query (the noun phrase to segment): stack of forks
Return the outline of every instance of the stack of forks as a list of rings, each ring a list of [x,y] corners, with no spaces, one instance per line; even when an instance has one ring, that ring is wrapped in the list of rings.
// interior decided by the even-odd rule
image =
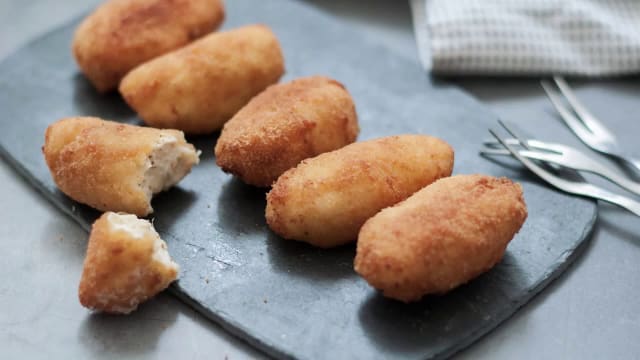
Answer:
[[[578,172],[583,171],[601,176],[635,195],[640,195],[640,183],[613,170],[608,166],[569,146],[530,139],[524,139],[503,122],[498,122],[513,138],[500,137],[494,130],[489,130],[496,140],[485,141],[485,147],[480,153],[485,156],[500,155],[512,155],[530,170],[551,185],[568,193],[599,199],[620,206],[640,217],[640,202],[629,197],[617,194],[587,182]],[[565,123],[579,139],[592,149],[613,159],[629,173],[640,175],[640,161],[624,153],[618,144],[614,135],[594,116],[586,108],[578,99],[564,79],[560,77],[552,78],[560,91],[553,90],[550,82],[542,81],[542,87]],[[565,106],[562,97],[563,95],[571,110]]]

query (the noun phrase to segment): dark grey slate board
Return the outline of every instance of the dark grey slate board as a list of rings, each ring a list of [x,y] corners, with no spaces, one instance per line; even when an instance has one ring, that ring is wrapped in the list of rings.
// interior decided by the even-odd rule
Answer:
[[[264,221],[265,191],[248,187],[221,172],[214,164],[212,150],[217,136],[190,138],[203,152],[202,162],[179,186],[154,199],[155,223],[182,269],[180,280],[171,289],[176,295],[225,328],[274,356],[310,359],[438,358],[447,356],[476,340],[512,314],[567,266],[589,234],[596,217],[595,203],[549,190],[516,167],[503,167],[477,156],[477,150],[495,116],[458,89],[429,79],[417,62],[401,58],[343,24],[302,4],[281,0],[229,0],[227,28],[258,22],[271,25],[281,40],[287,63],[287,79],[316,73],[329,75],[344,82],[355,98],[362,128],[360,139],[411,132],[435,135],[447,140],[456,150],[456,173],[480,172],[515,178],[523,182],[530,217],[518,236],[513,240],[503,261],[493,270],[449,294],[406,305],[384,299],[355,274],[352,268],[354,246],[322,251],[302,244],[284,241],[268,231]],[[42,37],[0,64],[0,150],[3,156],[41,192],[86,229],[99,213],[71,201],[55,189],[40,152],[45,128],[56,119],[72,115],[94,115],[129,123],[140,123],[117,95],[99,96],[77,71],[68,48],[75,24],[71,24]],[[558,127],[537,129],[536,134],[553,133],[562,129]]]

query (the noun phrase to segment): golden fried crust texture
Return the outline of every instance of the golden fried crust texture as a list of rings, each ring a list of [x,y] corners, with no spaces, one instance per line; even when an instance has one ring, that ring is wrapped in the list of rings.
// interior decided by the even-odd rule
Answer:
[[[419,189],[442,177],[450,175],[453,167],[454,154],[452,149],[446,142],[434,137],[419,135],[399,135],[351,144],[337,150],[304,160],[296,167],[285,172],[274,184],[267,196],[266,219],[271,229],[284,238],[304,241],[316,246],[326,248],[345,244],[356,239],[359,229],[366,220],[382,209],[403,200]]]
[[[153,181],[164,182],[167,186],[175,184],[199,161],[197,153],[193,145],[186,143],[183,132],[172,130],[161,130],[117,123],[91,117],[74,117],[60,120],[49,126],[45,134],[45,143],[42,150],[54,181],[62,192],[77,201],[103,211],[120,211],[145,216],[153,211],[150,202],[152,194],[167,188],[156,189],[149,183]],[[163,144],[175,145],[175,157],[169,165],[183,176],[173,173],[156,171],[161,164],[154,164],[154,152]],[[151,179],[148,175],[154,175],[157,179]]]
[[[460,175],[438,180],[397,205],[383,210],[366,222],[359,233],[354,269],[374,287],[382,291],[385,296],[406,302],[415,301],[427,294],[446,292],[489,270],[503,257],[506,247],[524,223],[527,213],[521,186],[506,178],[498,178],[482,175]]]
[[[137,219],[132,215],[126,215],[106,212],[93,224],[90,236],[78,293],[80,302],[85,307],[102,312],[126,314],[136,309],[139,304],[152,297],[164,289],[177,278],[179,267],[169,257],[165,242],[161,240],[148,221]],[[136,225],[135,222],[144,222]]]
[[[270,29],[261,25],[252,25],[224,32],[214,33],[204,37],[183,48],[159,57],[140,66],[129,73],[120,83],[120,92],[126,101],[148,125],[160,128],[173,128],[196,134],[210,133],[217,130],[254,96],[270,85],[277,82],[284,72],[284,59],[277,39]]]
[[[224,126],[215,148],[216,162],[224,171],[234,174],[248,184],[264,187],[270,186],[283,172],[295,166],[302,160],[322,153],[340,148],[355,141],[359,131],[354,103],[350,95],[341,83],[319,75],[295,80],[288,83],[271,86],[255,97],[232,118]]]
[[[223,0],[109,0],[99,7],[83,21],[77,29],[73,40],[72,49],[75,58],[82,71],[100,93],[116,89],[121,79],[135,67],[158,56],[181,47],[217,28],[223,22],[225,15]]]

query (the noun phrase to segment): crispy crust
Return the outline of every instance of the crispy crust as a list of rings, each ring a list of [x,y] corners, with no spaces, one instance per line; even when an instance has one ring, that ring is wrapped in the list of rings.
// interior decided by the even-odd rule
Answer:
[[[284,59],[277,39],[270,29],[261,25],[252,25],[225,32],[214,33],[204,37],[183,48],[159,57],[140,66],[129,73],[120,83],[120,91],[126,101],[148,125],[160,128],[173,128],[182,130],[188,133],[209,133],[217,130],[254,96],[271,84],[277,82],[284,72]]]
[[[273,85],[255,97],[230,120],[225,125],[215,147],[216,162],[223,170],[239,177],[248,184],[264,187],[270,186],[283,172],[295,166],[304,159],[315,156],[321,153],[337,149],[355,141],[359,131],[355,106],[351,97],[343,85],[322,75],[298,79],[284,84]]]
[[[453,150],[446,142],[434,137],[419,135],[400,135],[351,144],[339,149],[302,161],[298,166],[285,172],[276,182],[267,196],[266,219],[271,229],[284,238],[304,241],[319,247],[329,248],[354,241],[362,224],[381,209],[399,202],[439,178],[450,175],[453,167]]]
[[[117,123],[90,117],[74,117],[60,120],[47,128],[43,153],[53,178],[59,189],[67,195],[77,201],[103,211],[120,211],[145,216],[153,211],[150,204],[151,197],[144,190],[142,185],[149,158],[161,136],[174,136],[181,145],[188,146],[195,155],[195,147],[186,143],[183,132],[172,130],[161,130]],[[193,164],[197,163],[197,156]]]
[[[219,0],[109,0],[99,7],[83,21],[77,29],[73,40],[72,49],[75,58],[82,71],[100,93],[116,89],[121,79],[133,68],[153,58],[183,46],[215,29],[223,22],[225,15],[223,2]]]
[[[521,186],[506,178],[498,178],[482,175],[460,175],[438,180],[397,205],[383,210],[365,223],[359,234],[354,269],[374,287],[382,291],[385,296],[406,302],[419,300],[425,294],[446,292],[470,280],[493,267],[503,256],[507,245],[524,223],[527,213]]]
[[[152,297],[164,289],[177,278],[179,267],[174,263],[169,264],[159,261],[154,256],[154,246],[158,236],[152,227],[140,238],[133,237],[130,233],[113,227],[108,219],[112,215],[119,216],[107,211],[93,225],[90,236],[78,293],[80,302],[84,306],[91,309],[111,313],[128,313],[136,309],[139,304]],[[167,244],[160,240],[165,249]]]

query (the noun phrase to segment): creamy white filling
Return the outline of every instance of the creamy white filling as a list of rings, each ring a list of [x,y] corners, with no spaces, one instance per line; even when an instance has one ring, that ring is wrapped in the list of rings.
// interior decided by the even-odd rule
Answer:
[[[112,231],[124,231],[132,237],[138,239],[142,238],[150,231],[156,232],[148,221],[139,219],[134,215],[126,214],[108,213],[108,220]]]
[[[158,237],[155,239],[154,243],[152,259],[157,262],[158,262],[167,267],[172,268],[178,269],[178,265],[171,259],[168,251],[166,243]]]
[[[182,143],[174,136],[163,133],[147,160],[144,176],[141,186],[150,198],[154,194],[168,189],[180,181],[185,176],[189,173],[191,167],[199,162],[199,152],[194,151],[188,144]]]
[[[172,260],[168,251],[166,243],[162,240],[149,221],[142,219],[138,219],[135,215],[125,214],[109,213],[108,220],[112,231],[123,231],[130,235],[133,239],[141,239],[150,234],[153,238],[153,247],[152,260],[158,262],[167,267],[178,269],[178,265],[174,262]]]

